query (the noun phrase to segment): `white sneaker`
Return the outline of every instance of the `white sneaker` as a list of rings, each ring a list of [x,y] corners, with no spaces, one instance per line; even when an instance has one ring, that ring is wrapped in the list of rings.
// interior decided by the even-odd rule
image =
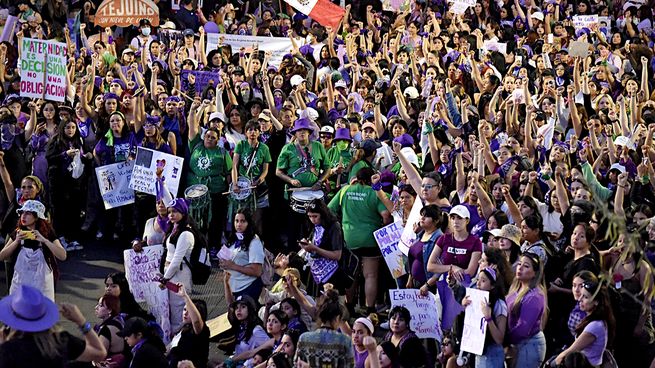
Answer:
[[[71,249],[69,250],[83,250],[84,248],[80,243],[76,241],[69,242],[67,250]]]
[[[96,240],[101,240],[103,237],[104,235],[99,229],[96,234]]]
[[[67,242],[64,237],[61,237],[58,239],[63,247],[68,250],[69,244],[68,246],[68,242]]]

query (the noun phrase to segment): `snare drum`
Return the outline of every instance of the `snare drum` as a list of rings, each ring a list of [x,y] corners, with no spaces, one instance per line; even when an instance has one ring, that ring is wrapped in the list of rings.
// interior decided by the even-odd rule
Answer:
[[[290,206],[293,211],[301,214],[305,214],[307,207],[313,200],[318,199],[324,199],[324,195],[323,191],[305,190],[300,191],[294,191],[291,195],[290,202]]]
[[[196,184],[187,188],[184,193],[186,199],[190,202],[189,207],[189,215],[196,223],[200,229],[206,230],[211,220],[211,200],[208,187],[202,184]]]
[[[240,201],[246,200],[252,193],[252,181],[248,178],[243,176],[239,176],[236,183],[232,183],[230,193],[233,199]],[[239,193],[235,193],[232,189],[236,185],[240,189]]]

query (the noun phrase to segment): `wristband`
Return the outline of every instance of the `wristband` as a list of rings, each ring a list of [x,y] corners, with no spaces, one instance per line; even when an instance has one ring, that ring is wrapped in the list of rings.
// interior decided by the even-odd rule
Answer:
[[[490,317],[484,317],[484,319],[487,323],[488,322],[492,321],[492,318]]]
[[[79,328],[82,334],[84,335],[90,332],[92,328],[91,323],[87,321],[81,326]]]
[[[110,35],[108,38],[108,44],[111,44],[109,45],[113,44],[114,38],[113,40],[113,36]]]
[[[642,181],[646,182],[650,181],[650,179],[649,175],[645,175],[643,176],[642,177]]]
[[[378,191],[382,189],[382,183],[380,182],[376,183],[371,185],[371,186],[374,191]]]

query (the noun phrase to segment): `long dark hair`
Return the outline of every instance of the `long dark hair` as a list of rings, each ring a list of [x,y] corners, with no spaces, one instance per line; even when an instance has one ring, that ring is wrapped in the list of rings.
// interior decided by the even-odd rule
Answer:
[[[503,250],[497,248],[485,247],[484,253],[487,258],[487,262],[491,265],[495,265],[496,274],[498,280],[502,281],[503,287],[503,292],[507,291],[512,282],[514,277],[514,273],[512,268],[509,262],[505,256]]]
[[[323,200],[319,199],[315,199],[308,205],[307,212],[315,213],[320,215],[322,225],[327,229],[337,222],[338,220],[334,213],[327,207]]]
[[[135,298],[130,289],[124,272],[115,272],[108,275],[105,279],[106,284],[107,279],[111,278],[113,283],[119,286],[120,290],[119,300],[120,299],[121,312],[126,314],[131,317],[135,316],[142,317],[147,317],[148,313],[136,302]]]
[[[75,148],[79,148],[82,147],[82,139],[80,133],[79,127],[73,119],[71,121],[59,123],[56,134],[54,138],[55,142],[61,147],[68,148],[68,144],[72,143]],[[75,124],[75,134],[70,138],[67,137],[65,133],[65,127],[70,123]]]
[[[243,331],[242,341],[249,341],[253,334],[255,327],[258,326],[262,327],[263,323],[258,316],[256,307],[253,300],[249,297],[244,298],[250,298],[250,300],[245,300],[237,301],[231,304],[228,311],[228,320],[232,326],[236,333],[237,339],[239,338],[239,332]],[[246,305],[248,312],[248,316],[246,320],[242,322],[237,319],[235,312],[238,304],[242,304]]]
[[[165,235],[164,244],[166,244],[167,239],[170,238],[171,243],[176,244],[179,237],[184,231],[190,231],[195,236],[199,234],[197,227],[195,223],[191,217],[187,214],[182,214],[182,219],[178,222],[176,227],[170,220],[169,223],[168,230]]]
[[[252,241],[257,235],[253,218],[252,213],[248,208],[239,208],[235,213],[232,220],[233,220],[233,224],[239,214],[243,215],[248,225],[246,229],[243,233],[243,239],[241,243],[241,249],[248,252],[249,246]],[[233,231],[230,235],[228,241],[229,244],[235,244],[238,240],[236,231]]]
[[[598,303],[594,309],[577,325],[575,331],[578,336],[580,335],[588,324],[594,321],[602,321],[606,324],[608,336],[607,345],[610,347],[613,341],[616,323],[614,317],[607,288],[606,286],[601,283],[590,281],[585,281],[583,284],[583,288],[591,294],[593,299]]]

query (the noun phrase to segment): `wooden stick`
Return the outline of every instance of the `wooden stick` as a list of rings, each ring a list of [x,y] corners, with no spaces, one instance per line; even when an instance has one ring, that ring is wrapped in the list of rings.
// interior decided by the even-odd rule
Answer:
[[[245,188],[241,188],[245,190],[246,189],[251,190],[257,188],[257,186],[252,186]],[[226,195],[234,192],[231,189],[230,191],[224,192],[223,191],[222,195]]]
[[[171,89],[174,91],[176,91],[181,95],[191,101],[194,101],[194,99],[190,97],[186,94],[182,92],[182,91],[176,88]]]
[[[288,188],[287,191],[292,192],[299,191],[312,190],[311,187],[300,187],[298,188]]]

